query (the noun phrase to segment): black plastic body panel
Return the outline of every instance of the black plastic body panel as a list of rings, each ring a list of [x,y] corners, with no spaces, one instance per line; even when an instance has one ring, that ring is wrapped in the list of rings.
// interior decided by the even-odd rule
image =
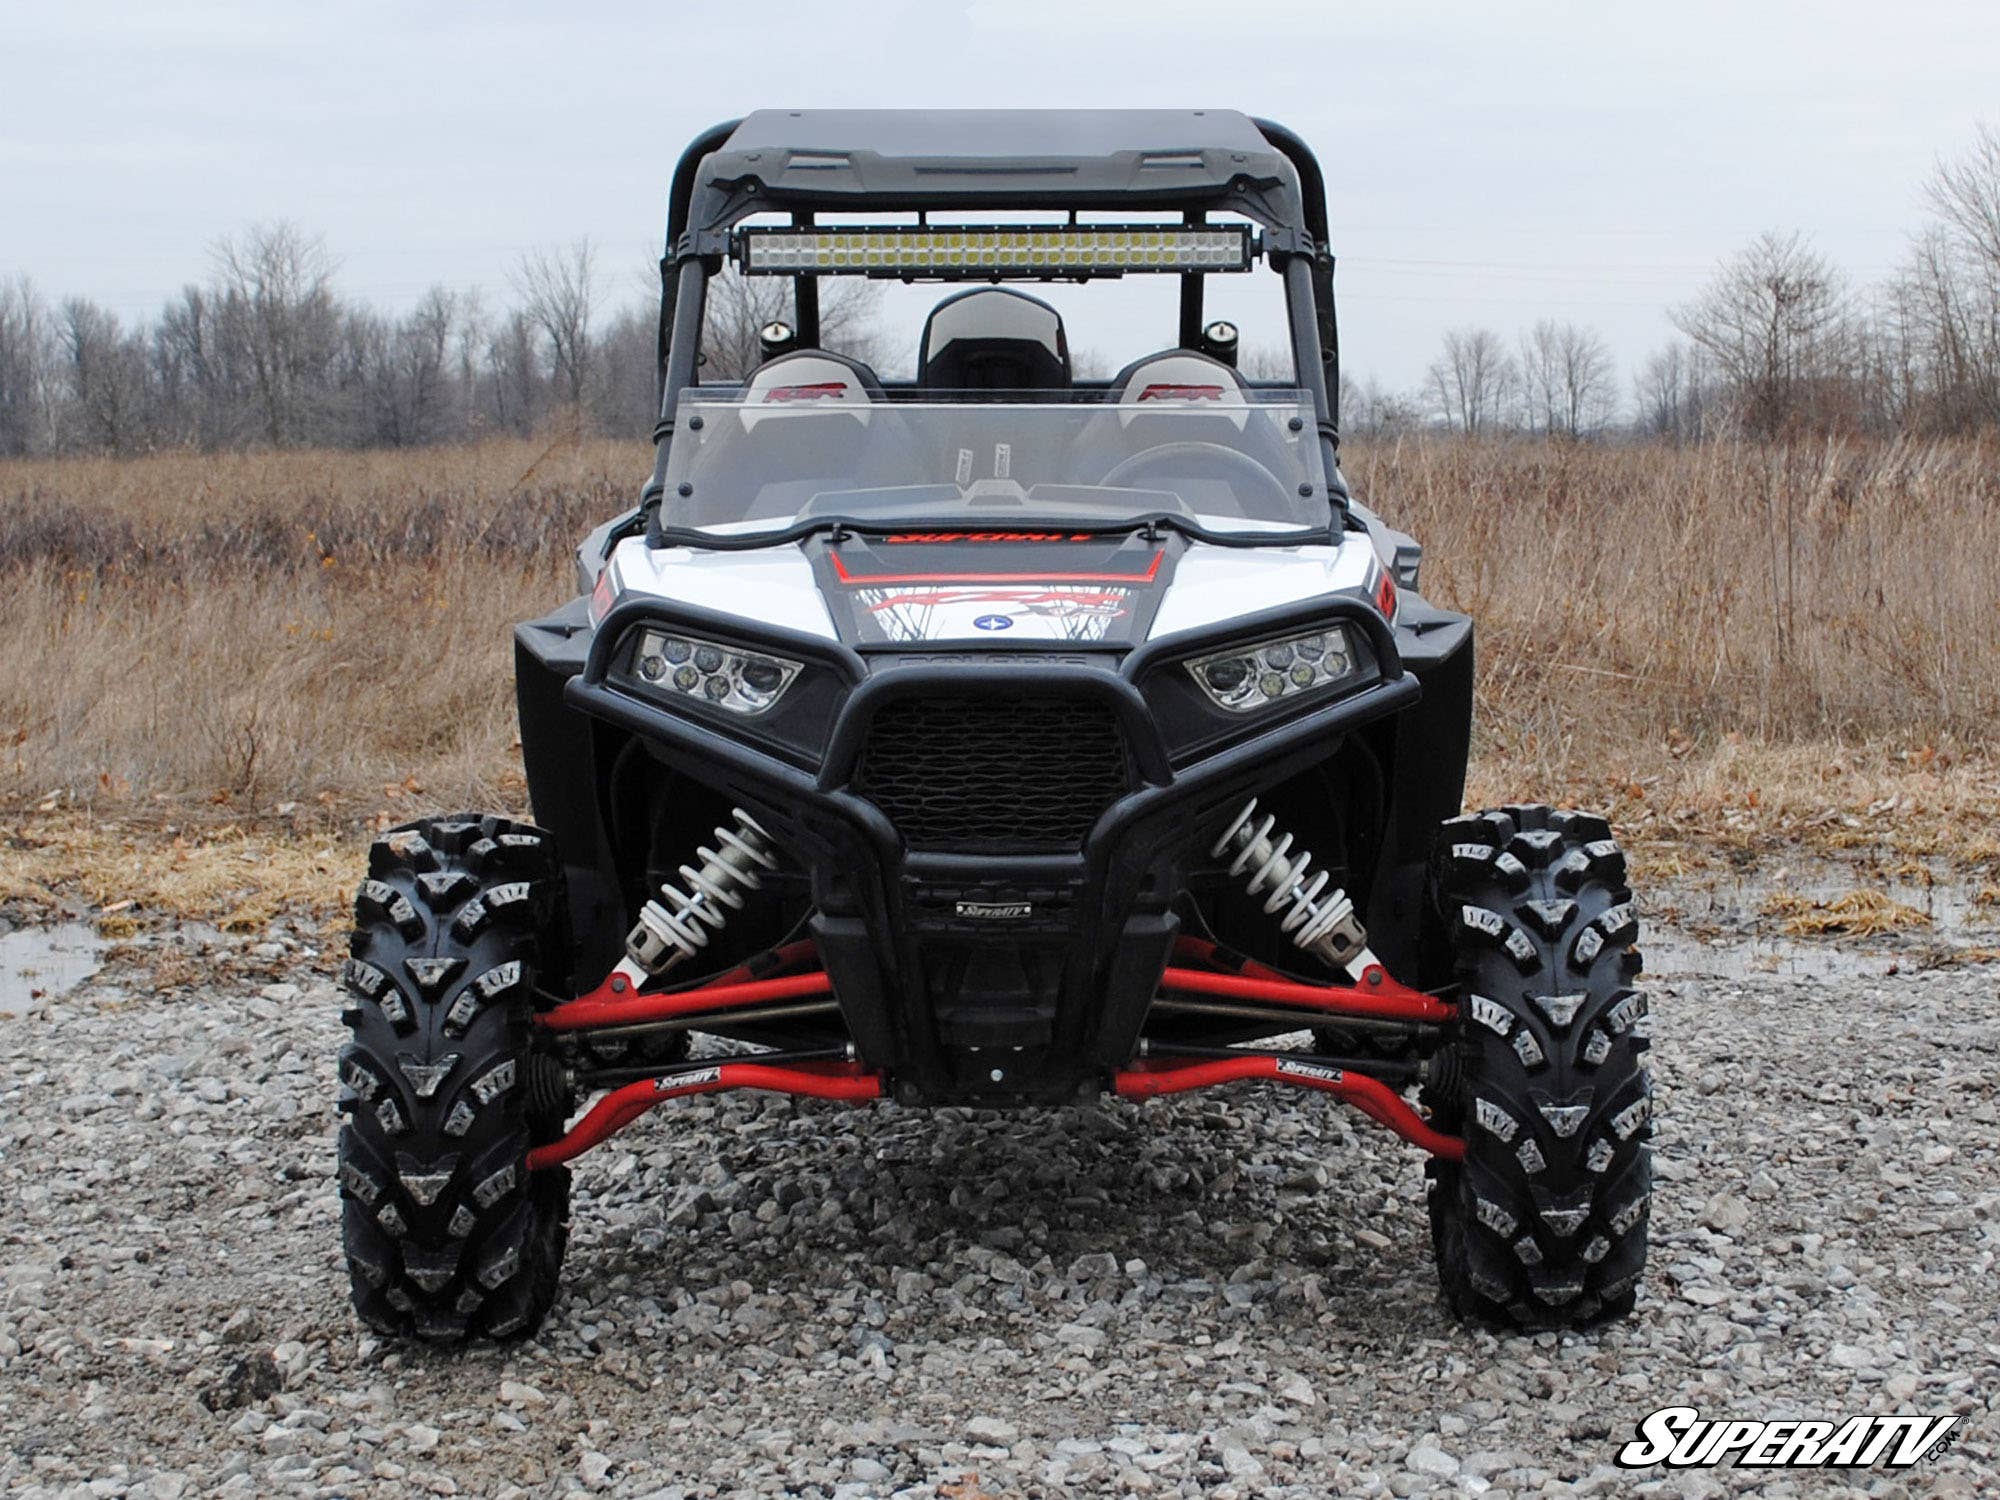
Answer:
[[[631,830],[615,829],[607,785],[621,752],[753,813],[810,881],[811,928],[859,1054],[893,1074],[899,1095],[912,1101],[1059,1102],[1095,1088],[1133,1053],[1179,923],[1173,908],[1186,874],[1243,800],[1332,763],[1349,740],[1364,741],[1380,785],[1349,787],[1336,776],[1330,793],[1381,802],[1379,847],[1370,851],[1364,909],[1373,948],[1399,978],[1426,983],[1425,869],[1438,823],[1459,811],[1471,725],[1471,622],[1405,594],[1396,630],[1360,600],[1323,598],[1229,621],[1226,628],[1155,641],[1134,652],[868,654],[653,599],[623,604],[592,632],[581,600],[516,632],[523,753],[536,817],[555,836],[569,875],[576,989],[588,988],[617,958],[633,915]],[[1063,855],[912,853],[885,814],[852,787],[873,712],[883,705],[944,693],[975,697],[1088,695],[1116,713],[1131,754],[1131,788],[1102,811],[1080,849]],[[825,740],[814,756],[795,733],[646,699],[615,677],[627,633],[645,621],[804,658],[827,681]],[[1219,739],[1156,683],[1222,641],[1239,641],[1344,620],[1383,675],[1373,684]]]
[[[1398,631],[1404,664],[1425,685],[1422,699],[1403,714],[1376,727],[1375,752],[1386,782],[1382,846],[1363,916],[1375,952],[1392,974],[1418,987],[1435,988],[1449,978],[1438,966],[1446,949],[1434,941],[1433,913],[1427,910],[1427,871],[1440,823],[1460,813],[1469,756],[1473,708],[1473,624],[1467,617],[1438,609],[1405,594]]]
[[[522,701],[560,731],[525,735],[538,814],[566,846],[601,852],[612,842],[601,829],[578,829],[591,804],[575,793],[575,756],[560,753],[560,735],[634,738],[658,761],[749,810],[810,876],[814,931],[854,1041],[866,1060],[893,1073],[899,1096],[924,1101],[1057,1102],[1099,1087],[1105,1070],[1131,1057],[1174,932],[1181,875],[1242,801],[1323,759],[1343,736],[1412,708],[1421,693],[1383,619],[1360,600],[1323,598],[1231,621],[1226,629],[1161,640],[1130,654],[1073,652],[864,656],[730,621],[727,637],[808,658],[843,687],[819,764],[802,765],[791,744],[758,743],[759,727],[648,700],[616,677],[626,634],[643,621],[717,635],[726,622],[656,599],[623,604],[606,619],[580,665],[573,640],[558,658],[570,675],[560,715],[545,704],[556,652],[532,664],[544,681]],[[911,852],[884,813],[852,787],[873,714],[888,703],[947,694],[961,697],[1086,696],[1117,715],[1130,753],[1131,789],[1104,808],[1075,852],[997,855]],[[1274,719],[1254,718],[1224,744],[1146,689],[1156,675],[1219,643],[1344,620],[1382,670],[1380,680]],[[1204,753],[1178,762],[1170,750],[1174,736],[1200,733]],[[601,931],[579,946],[599,958],[608,950]],[[558,633],[546,624],[523,631],[531,643]],[[585,889],[617,888],[616,874],[583,884]],[[624,912],[609,934],[614,944],[632,915]]]
[[[530,799],[537,822],[553,835],[565,868],[571,932],[569,974],[543,977],[549,987],[573,993],[591,985],[620,958],[628,920],[615,875],[600,798],[608,767],[603,724],[565,702],[566,683],[583,670],[592,638],[586,600],[579,598],[544,619],[523,624],[515,630],[515,675],[520,738]]]

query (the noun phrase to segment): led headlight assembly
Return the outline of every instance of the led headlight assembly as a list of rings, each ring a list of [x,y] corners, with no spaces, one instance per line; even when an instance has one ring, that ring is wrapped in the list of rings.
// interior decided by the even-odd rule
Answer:
[[[1300,694],[1357,679],[1366,669],[1346,626],[1335,624],[1316,631],[1237,647],[1189,660],[1185,666],[1205,695],[1216,705],[1231,712],[1250,712]]]
[[[762,713],[776,703],[802,671],[801,663],[765,653],[742,650],[670,631],[649,628],[639,631],[631,659],[631,672],[639,685],[655,693],[694,698],[744,716]]]

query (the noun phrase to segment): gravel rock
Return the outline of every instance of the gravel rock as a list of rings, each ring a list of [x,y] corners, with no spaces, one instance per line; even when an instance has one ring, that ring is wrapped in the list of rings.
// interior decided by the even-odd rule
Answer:
[[[1019,1431],[1015,1424],[1002,1419],[980,1415],[969,1420],[964,1424],[963,1431],[967,1441],[998,1447],[1010,1447],[1018,1440]]]
[[[1276,1393],[1280,1398],[1297,1406],[1309,1407],[1318,1403],[1311,1382],[1301,1374],[1294,1373],[1286,1377],[1278,1387]]]
[[[223,1376],[200,1389],[199,1400],[211,1411],[222,1412],[263,1400],[282,1388],[282,1377],[275,1361],[267,1351],[232,1361]]]
[[[579,1164],[566,1289],[534,1340],[454,1352],[380,1341],[354,1323],[340,1271],[332,1150],[339,998],[292,947],[253,966],[235,939],[207,938],[215,976],[202,992],[158,994],[109,968],[54,1008],[0,1024],[0,1488],[40,1496],[370,1495],[873,1496],[1493,1496],[1821,1494],[1816,1478],[1753,1470],[1619,1471],[1612,1462],[1643,1416],[1672,1400],[1724,1417],[1903,1410],[1962,1414],[1960,1442],[1917,1474],[1844,1475],[1848,1493],[1982,1495],[2000,1492],[1994,1446],[2000,1315],[2000,1024],[1990,968],[1857,972],[1837,983],[1756,971],[1749,950],[1713,949],[1717,973],[1652,980],[1659,1123],[1653,1266],[1635,1319],[1585,1336],[1509,1337],[1452,1323],[1436,1299],[1417,1153],[1321,1097],[1255,1086],[1141,1104],[1005,1113],[857,1109],[749,1095],[682,1100]]]
[[[238,1308],[225,1322],[219,1335],[224,1344],[245,1344],[254,1342],[261,1336],[262,1322],[256,1310],[249,1308]]]
[[[1456,1476],[1460,1470],[1460,1463],[1457,1459],[1427,1439],[1414,1446],[1405,1457],[1405,1465],[1415,1472],[1442,1479]]]

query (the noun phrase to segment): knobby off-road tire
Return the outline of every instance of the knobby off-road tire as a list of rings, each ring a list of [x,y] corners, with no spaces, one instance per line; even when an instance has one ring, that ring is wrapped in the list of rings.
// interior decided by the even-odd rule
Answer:
[[[357,900],[350,956],[343,973],[351,1038],[341,1051],[338,1165],[345,1249],[355,1306],[362,1320],[377,1331],[448,1341],[474,1336],[523,1336],[536,1329],[554,1298],[567,1237],[569,1174],[564,1168],[528,1173],[524,1153],[561,1131],[562,1105],[530,1033],[537,977],[558,962],[564,917],[561,874],[546,834],[499,817],[467,815],[408,824],[376,841]]]
[[[1625,860],[1601,817],[1516,805],[1453,820],[1443,826],[1433,871],[1434,901],[1453,954],[1459,1020],[1434,1066],[1431,1103],[1443,1127],[1467,1140],[1463,1164],[1433,1159],[1428,1168],[1429,1210],[1445,1300],[1462,1317],[1525,1328],[1581,1327],[1629,1313],[1646,1256],[1650,1195],[1651,1085],[1646,1063],[1645,999],[1632,985],[1641,967]]]

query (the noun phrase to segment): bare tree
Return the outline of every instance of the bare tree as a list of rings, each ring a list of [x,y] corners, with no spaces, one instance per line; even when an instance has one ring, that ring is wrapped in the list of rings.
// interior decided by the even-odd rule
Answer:
[[[725,382],[744,380],[763,360],[758,331],[773,321],[797,322],[789,278],[765,276],[743,276],[730,270],[707,283],[700,375],[704,381]],[[884,346],[872,322],[881,302],[878,284],[860,279],[822,278],[819,294],[820,346],[872,365],[880,362]]]
[[[542,397],[535,347],[535,329],[526,312],[516,309],[491,330],[486,341],[487,395],[493,422],[499,429],[528,433],[538,418]]]
[[[1639,431],[1684,442],[1704,435],[1710,392],[1706,356],[1700,348],[1676,340],[1650,355],[1633,382]]]
[[[1442,354],[1428,369],[1427,383],[1437,410],[1447,426],[1463,433],[1478,433],[1503,421],[1504,409],[1516,385],[1517,371],[1499,336],[1486,327],[1452,329],[1445,334]]]
[[[1969,253],[2000,272],[2000,130],[1984,122],[1978,126],[1973,146],[1959,158],[1939,161],[1925,189],[1924,198],[1934,213]]]
[[[1888,296],[1887,334],[1895,352],[1888,373],[1903,399],[1902,419],[1949,431],[2000,420],[2000,131],[1982,124],[1970,149],[1957,159],[1940,159],[1923,193],[1934,218],[1916,237]]]
[[[1341,428],[1343,435],[1392,436],[1415,431],[1422,426],[1426,415],[1424,393],[1403,394],[1385,387],[1372,375],[1359,382],[1342,377]]]
[[[324,439],[326,374],[336,354],[341,318],[331,287],[335,264],[321,238],[284,221],[253,227],[243,235],[218,241],[211,252],[218,279],[218,320],[232,374],[247,379],[247,388],[231,392],[248,398],[263,438],[275,446]]]
[[[1297,374],[1293,352],[1289,344],[1278,342],[1260,342],[1242,346],[1238,358],[1238,368],[1247,379],[1262,381],[1281,381],[1297,384]],[[1350,382],[1342,377],[1342,406],[1344,410]]]
[[[1547,435],[1574,438],[1597,429],[1610,419],[1615,405],[1612,359],[1601,334],[1571,322],[1543,319],[1534,324],[1520,338],[1520,390],[1529,425]]]
[[[438,441],[451,433],[454,401],[451,361],[453,333],[458,321],[456,296],[441,286],[432,286],[409,314],[391,325],[373,317],[363,319],[354,336],[363,346],[359,375],[367,407],[367,421],[372,441],[399,447]]]
[[[1676,327],[1711,355],[1748,431],[1769,437],[1803,424],[1827,419],[1839,405],[1833,389],[1850,370],[1855,331],[1844,277],[1799,234],[1767,232],[1724,264],[1704,292],[1669,314]]]
[[[143,433],[146,373],[143,346],[125,336],[115,315],[87,299],[71,298],[64,301],[58,318],[58,335],[66,362],[70,397],[79,422],[73,441],[88,448],[117,452],[135,445]]]
[[[567,250],[536,250],[522,257],[512,281],[521,309],[546,342],[553,378],[563,398],[573,407],[582,407],[593,371],[592,320],[596,281],[595,252],[587,237],[574,242]]]
[[[27,278],[23,277],[0,285],[0,455],[17,456],[39,451],[49,443],[51,410],[51,334],[46,306]]]

